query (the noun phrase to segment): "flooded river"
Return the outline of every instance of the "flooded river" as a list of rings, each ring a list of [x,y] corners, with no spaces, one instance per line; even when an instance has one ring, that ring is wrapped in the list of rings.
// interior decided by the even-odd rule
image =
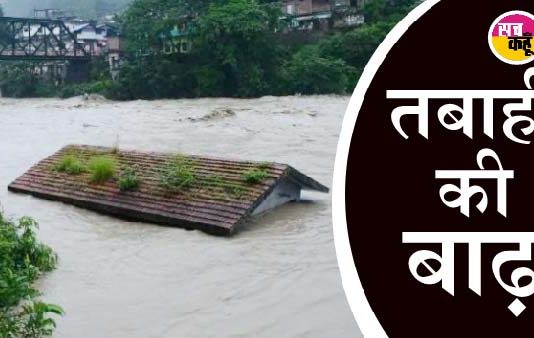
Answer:
[[[232,238],[213,237],[200,232],[123,221],[63,204],[7,192],[7,185],[36,162],[70,143],[98,145],[153,151],[176,152],[288,163],[330,187],[338,137],[348,97],[318,96],[250,99],[211,99],[117,102],[94,98],[12,100],[0,98],[0,200],[8,216],[31,215],[41,223],[40,238],[55,249],[61,258],[58,269],[40,280],[44,300],[60,304],[67,314],[59,320],[55,337],[75,338],[254,337],[361,337],[344,295],[336,260],[332,232],[330,194],[304,194],[312,201],[287,205],[253,220],[247,227]]]

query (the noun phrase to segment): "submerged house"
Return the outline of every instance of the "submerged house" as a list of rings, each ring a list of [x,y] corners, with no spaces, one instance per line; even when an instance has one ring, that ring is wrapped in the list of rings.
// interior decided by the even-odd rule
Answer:
[[[328,188],[286,164],[239,161],[209,157],[189,156],[154,153],[148,153],[87,146],[68,146],[38,163],[28,171],[9,185],[9,191],[30,194],[40,198],[61,201],[66,203],[131,220],[151,222],[166,225],[199,230],[218,235],[230,235],[251,216],[270,210],[290,201],[299,201],[302,190],[311,190],[328,193]],[[76,173],[61,171],[61,165],[67,156],[74,158],[81,163],[86,163],[95,157],[106,156],[116,162],[117,168],[123,172],[128,168],[135,168],[139,183],[135,189],[124,191],[120,189],[116,176],[98,184],[91,180],[90,173],[80,171]],[[166,174],[169,165],[175,165],[175,161],[180,162],[181,172],[188,172],[189,186],[170,191],[162,181]],[[116,173],[120,178],[122,173]]]

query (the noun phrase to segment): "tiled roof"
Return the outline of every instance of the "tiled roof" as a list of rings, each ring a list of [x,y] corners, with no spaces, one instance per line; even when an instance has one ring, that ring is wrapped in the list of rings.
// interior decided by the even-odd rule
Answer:
[[[232,234],[236,226],[244,221],[252,212],[269,194],[281,179],[288,179],[303,189],[327,192],[328,188],[285,164],[238,161],[206,157],[190,156],[184,157],[194,169],[195,183],[190,188],[177,191],[170,191],[161,185],[159,178],[161,170],[177,155],[128,151],[116,151],[110,148],[73,145],[66,147],[35,165],[28,171],[9,185],[9,191],[27,193],[42,198],[56,200],[129,219],[202,230],[215,234],[226,235]],[[130,191],[120,191],[116,179],[112,179],[100,184],[91,183],[90,174],[71,175],[54,169],[59,161],[68,154],[75,154],[83,164],[94,156],[105,155],[114,158],[119,171],[126,167],[134,167],[140,182],[138,189]],[[266,174],[265,178],[256,184],[245,183],[244,172],[256,169]]]

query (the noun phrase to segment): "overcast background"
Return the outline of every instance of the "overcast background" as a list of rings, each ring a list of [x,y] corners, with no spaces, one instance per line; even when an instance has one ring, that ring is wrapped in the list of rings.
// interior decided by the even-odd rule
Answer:
[[[65,10],[70,15],[75,15],[93,19],[97,18],[103,15],[110,14],[117,12],[124,8],[124,6],[133,0],[0,0],[0,3],[4,9],[5,15],[10,16],[25,17],[33,15],[33,9],[55,8]]]

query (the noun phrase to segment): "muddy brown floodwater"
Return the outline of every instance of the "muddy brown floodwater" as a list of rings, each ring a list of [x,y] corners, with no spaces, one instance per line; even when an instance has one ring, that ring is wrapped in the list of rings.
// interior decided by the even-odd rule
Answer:
[[[60,319],[54,337],[76,338],[253,337],[361,337],[344,295],[335,255],[331,221],[331,196],[326,194],[304,194],[308,202],[289,204],[255,219],[233,238],[212,237],[201,232],[123,221],[67,205],[7,192],[7,185],[35,163],[69,143],[110,146],[118,144],[121,148],[152,151],[177,152],[287,163],[331,187],[336,148],[342,120],[349,98],[334,96],[270,97],[249,100],[212,99],[112,102],[97,98],[0,100],[0,201],[9,217],[31,215],[41,223],[40,238],[55,249],[60,257],[59,268],[40,281],[44,300],[60,304],[67,314]]]

